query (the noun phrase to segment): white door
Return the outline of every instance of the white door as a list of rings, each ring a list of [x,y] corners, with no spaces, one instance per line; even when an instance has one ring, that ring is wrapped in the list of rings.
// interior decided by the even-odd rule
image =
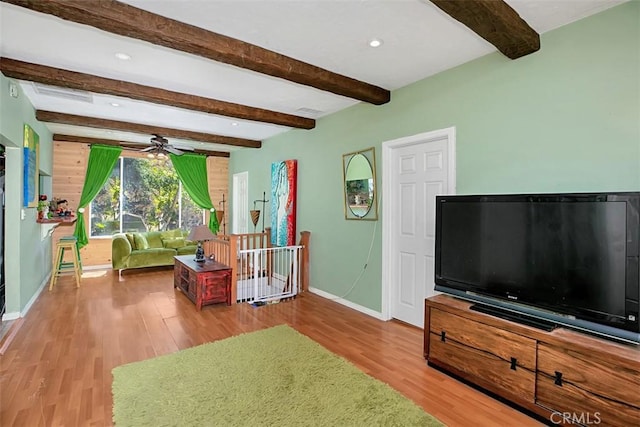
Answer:
[[[233,210],[232,234],[244,234],[248,233],[248,220],[249,212],[248,189],[248,172],[233,174],[233,198],[232,202]]]
[[[389,252],[382,256],[387,262],[387,267],[383,266],[383,272],[387,272],[386,277],[389,301],[389,316],[419,327],[424,327],[424,298],[434,295],[435,204],[435,195],[455,193],[455,133],[453,128],[388,142],[383,145],[383,156],[388,156],[390,161],[382,160],[390,169],[386,174],[383,169],[383,177],[388,177],[388,182],[382,182],[387,204],[383,203],[383,250]]]

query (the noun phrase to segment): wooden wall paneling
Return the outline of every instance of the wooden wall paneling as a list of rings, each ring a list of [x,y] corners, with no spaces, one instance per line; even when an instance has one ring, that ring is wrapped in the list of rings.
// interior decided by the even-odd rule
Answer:
[[[53,195],[49,195],[50,199],[54,197],[61,199],[66,199],[70,208],[74,210],[77,208],[80,198],[84,181],[90,148],[89,146],[76,144],[69,144],[58,142],[54,142],[53,153],[52,184]]]
[[[228,218],[229,218],[229,210],[230,206],[229,201],[229,177],[228,166],[229,158],[209,157],[207,159],[208,180],[209,192],[213,205],[217,210],[222,209],[221,203],[224,194],[225,205],[224,208],[224,220],[225,228],[220,223],[220,229],[219,234],[223,233],[224,229],[230,230]]]

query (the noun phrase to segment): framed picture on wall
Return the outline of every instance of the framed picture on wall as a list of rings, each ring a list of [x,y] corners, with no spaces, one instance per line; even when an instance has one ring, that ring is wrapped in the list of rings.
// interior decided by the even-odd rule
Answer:
[[[271,170],[271,239],[272,245],[280,247],[295,244],[297,196],[297,160],[286,160],[272,163]]]
[[[24,124],[23,139],[23,207],[37,207],[39,194],[39,136],[28,124]]]

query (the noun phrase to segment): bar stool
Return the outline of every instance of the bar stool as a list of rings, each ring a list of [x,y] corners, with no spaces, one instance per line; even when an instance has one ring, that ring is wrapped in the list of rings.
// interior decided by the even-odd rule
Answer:
[[[73,272],[76,282],[77,287],[80,287],[80,282],[82,271],[82,267],[80,259],[79,250],[77,243],[77,238],[74,236],[62,236],[58,242],[57,245],[56,255],[53,262],[53,271],[49,287],[49,291],[52,290],[59,276],[64,274]],[[71,251],[72,256],[72,261],[65,261],[65,250]]]

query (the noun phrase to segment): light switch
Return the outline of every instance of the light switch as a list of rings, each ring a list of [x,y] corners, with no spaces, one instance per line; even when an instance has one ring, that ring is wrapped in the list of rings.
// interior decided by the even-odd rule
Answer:
[[[10,96],[14,98],[18,98],[19,94],[18,87],[16,83],[14,82],[9,82],[9,92]]]

